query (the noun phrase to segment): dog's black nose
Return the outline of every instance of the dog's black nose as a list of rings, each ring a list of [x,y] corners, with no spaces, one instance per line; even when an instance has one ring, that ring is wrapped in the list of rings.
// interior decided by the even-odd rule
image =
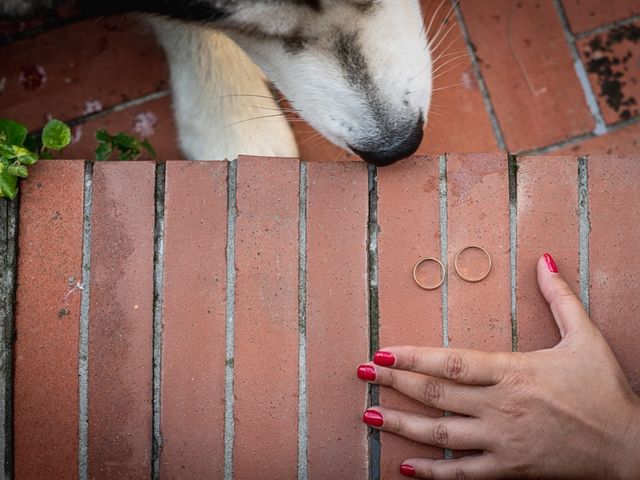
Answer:
[[[396,144],[387,149],[366,150],[350,147],[354,152],[367,162],[379,166],[386,166],[408,157],[416,152],[422,140],[423,136],[424,121],[421,117],[413,127],[405,138]]]

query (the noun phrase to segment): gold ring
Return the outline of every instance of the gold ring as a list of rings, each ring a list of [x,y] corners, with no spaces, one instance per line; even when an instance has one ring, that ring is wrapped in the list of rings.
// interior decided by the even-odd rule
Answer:
[[[483,247],[476,245],[468,245],[460,250],[457,254],[454,261],[454,266],[457,274],[464,280],[471,283],[476,283],[481,281],[486,278],[489,274],[491,270],[492,266],[492,261],[491,257],[487,251]],[[462,275],[458,267],[458,260],[461,253],[469,249],[477,249],[483,252],[486,256],[488,260],[488,267],[485,273],[477,278],[469,278]]]
[[[426,290],[434,290],[441,286],[444,281],[445,277],[445,268],[441,261],[435,258],[431,257],[426,257],[420,259],[415,265],[413,271],[413,276],[414,280],[419,287]],[[420,282],[417,277],[417,269],[419,265],[428,261],[432,261],[438,263],[440,267],[441,271],[441,277],[439,281],[436,285],[431,286],[425,285]]]

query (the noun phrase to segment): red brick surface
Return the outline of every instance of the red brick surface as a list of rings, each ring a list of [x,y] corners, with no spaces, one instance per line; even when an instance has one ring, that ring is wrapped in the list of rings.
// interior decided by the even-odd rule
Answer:
[[[234,388],[235,403],[234,408],[235,428],[233,469],[236,478],[255,478],[274,479],[295,478],[297,469],[298,407],[298,266],[299,164],[295,160],[242,157],[238,161],[237,179],[236,268]]]
[[[75,479],[78,475],[78,355],[80,287],[83,281],[81,269],[82,253],[84,164],[80,162],[56,161],[44,161],[30,168],[30,178],[21,184],[19,253],[17,272],[16,338],[15,349],[14,417],[15,479]]]
[[[599,105],[606,122],[610,124],[640,116],[640,106],[637,101],[640,97],[640,42],[638,38],[640,30],[640,22],[612,29],[583,39],[578,42],[577,46],[587,70],[592,87],[597,96]]]
[[[226,271],[227,215],[227,164],[220,162],[168,162],[166,168],[163,305],[162,319],[163,323],[161,397],[161,430],[163,443],[161,453],[161,477],[166,478],[223,478],[225,367]]]
[[[640,14],[640,4],[635,0],[613,0],[606,2],[599,0],[563,0],[562,3],[568,18],[570,26],[573,32],[581,32],[595,28],[603,24],[626,19],[626,18]]]
[[[508,160],[505,154],[471,156],[447,155],[449,280],[448,285],[448,322],[449,342],[452,347],[476,348],[483,350],[511,350],[510,263]],[[459,251],[469,245],[482,246],[491,255],[492,269],[487,278],[477,283],[466,282],[455,272],[454,259]],[[488,266],[486,256],[475,248],[462,253],[459,258],[460,271],[468,278],[479,278]]]
[[[170,96],[148,102],[94,119],[82,124],[72,127],[72,144],[63,151],[67,158],[94,159],[98,144],[94,133],[100,129],[106,129],[110,134],[115,134],[121,131],[139,138],[147,138],[156,152],[159,160],[171,160],[184,158],[178,146]],[[152,157],[144,150],[139,159],[152,159]],[[117,154],[113,154],[112,160],[117,160]]]
[[[367,169],[364,163],[323,164],[309,163],[308,168],[307,257],[307,355],[309,476],[316,479],[329,478],[368,479],[367,427],[359,421],[366,406],[368,392],[362,383],[354,380],[354,367],[367,360],[369,348],[367,281],[367,236],[368,184]]]
[[[92,243],[89,333],[88,473],[90,478],[101,479],[140,478],[150,476],[151,456],[151,414],[153,294],[154,164],[150,162],[97,162],[94,168],[94,190],[92,220]]]
[[[640,226],[637,221],[637,213],[640,209],[640,166],[638,154],[625,157],[613,157],[595,156],[589,158],[589,202],[591,231],[589,239],[590,265],[590,310],[594,321],[603,332],[619,359],[634,389],[640,393],[640,349],[637,340],[640,336],[640,323],[637,318],[640,305],[638,293],[640,254],[636,247],[640,232]]]
[[[527,351],[551,347],[559,341],[559,334],[547,303],[540,292],[537,283],[536,266],[539,256],[550,252],[562,274],[577,294],[579,277],[578,262],[579,235],[578,230],[578,164],[574,157],[526,157],[518,160],[517,217],[517,318],[519,351]]]
[[[621,155],[619,154],[631,154],[640,151],[640,123],[637,123],[612,132],[602,136],[596,137],[574,144],[568,146],[553,152],[553,155],[563,155],[567,154],[576,155],[584,155],[592,153]]]
[[[104,20],[88,20],[12,44],[0,47],[0,56],[3,60],[0,70],[0,79],[4,78],[4,90],[0,96],[0,116],[25,123],[32,130],[43,126],[49,115],[65,120],[78,117],[88,112],[88,102],[98,101],[105,108],[167,87],[167,71],[162,52],[147,29],[142,29],[137,21],[120,16]]]
[[[440,290],[426,291],[421,289],[414,283],[412,272],[414,265],[420,258],[426,256],[440,258],[439,200],[439,166],[437,157],[419,157],[378,171],[378,210],[379,236],[378,241],[379,263],[379,347],[404,344],[440,346],[442,342],[442,311]],[[381,479],[400,478],[399,468],[401,461],[414,456],[438,457],[442,455],[441,451],[411,442],[389,434],[381,432]],[[380,404],[389,407],[438,414],[383,387],[380,391]]]
[[[492,96],[492,101],[509,150],[520,151],[558,142],[569,136],[592,131],[594,124],[575,72],[567,44],[551,0],[544,0],[537,2],[515,2],[508,0],[492,0],[483,2],[461,2],[461,8],[478,56],[482,72]]]

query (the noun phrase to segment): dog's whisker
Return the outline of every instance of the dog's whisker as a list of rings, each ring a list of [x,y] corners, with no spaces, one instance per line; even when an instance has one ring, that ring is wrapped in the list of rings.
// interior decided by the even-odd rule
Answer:
[[[279,114],[266,115],[262,116],[254,117],[237,121],[230,124],[225,125],[224,129],[225,128],[226,128],[250,121],[257,120],[266,119],[285,116],[284,112]],[[291,122],[304,122],[303,120],[294,118],[287,119]]]
[[[437,39],[437,41],[434,40],[430,46],[431,50],[431,52],[436,52],[438,49],[443,43],[447,38],[452,31],[457,27],[457,24],[453,23],[449,29],[444,33],[441,38]],[[456,41],[461,33],[457,33],[459,34],[452,40]]]
[[[291,109],[272,107],[253,105],[241,104],[241,106],[249,108],[264,109],[264,110],[279,111],[285,113],[300,113],[300,110],[295,109]]]
[[[462,58],[468,57],[468,53],[463,55],[459,55],[452,58],[442,63],[436,67],[433,71],[434,75],[444,67],[449,64],[458,60]]]
[[[441,33],[443,28],[448,23],[449,19],[454,11],[455,7],[458,5],[459,1],[460,0],[456,0],[451,7],[445,16],[440,26],[434,35],[434,36],[430,43],[433,43],[438,37]]]
[[[445,3],[446,0],[441,0],[441,1],[436,9],[432,15],[428,25],[426,29],[425,35],[428,39],[430,32],[431,34],[431,27],[432,27],[437,16],[437,15],[442,7]],[[424,27],[426,22],[423,19],[423,30],[424,32]]]
[[[433,91],[434,93],[440,91],[445,90],[456,87],[461,87],[463,83],[459,82],[454,84],[453,84],[442,87],[440,87],[432,89],[432,93]]]

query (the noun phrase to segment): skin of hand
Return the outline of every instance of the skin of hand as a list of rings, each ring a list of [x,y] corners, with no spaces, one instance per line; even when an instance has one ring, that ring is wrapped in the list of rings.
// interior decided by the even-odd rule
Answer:
[[[576,296],[559,274],[551,256],[546,254],[538,260],[537,273],[539,286],[550,307],[561,334],[561,341],[552,349],[523,353],[487,353],[473,350],[399,346],[385,348],[374,355],[374,361],[358,367],[358,377],[379,385],[392,388],[427,405],[458,414],[433,418],[377,406],[364,412],[363,421],[373,427],[429,445],[456,450],[474,450],[482,452],[456,459],[407,458],[400,467],[400,473],[411,477],[440,480],[490,480],[511,478],[640,479],[640,399],[633,393],[614,354]]]

